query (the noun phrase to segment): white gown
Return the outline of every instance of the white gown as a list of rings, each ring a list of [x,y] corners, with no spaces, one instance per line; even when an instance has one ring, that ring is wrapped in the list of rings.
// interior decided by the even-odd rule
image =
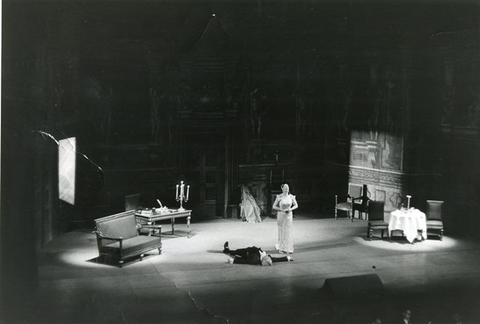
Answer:
[[[278,242],[275,246],[276,250],[283,252],[291,253],[295,252],[294,251],[293,243],[291,237],[291,231],[293,220],[293,212],[291,211],[287,213],[281,211],[277,211],[278,237]],[[295,196],[289,194],[286,196],[277,195],[276,207],[283,209],[290,208],[292,207]]]

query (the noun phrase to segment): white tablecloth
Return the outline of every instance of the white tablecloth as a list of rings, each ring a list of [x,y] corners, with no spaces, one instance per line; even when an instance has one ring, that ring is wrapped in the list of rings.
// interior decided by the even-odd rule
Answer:
[[[419,231],[421,230],[423,239],[427,239],[426,222],[426,214],[417,209],[411,209],[407,210],[396,210],[391,213],[390,217],[389,226],[388,225],[390,235],[393,230],[402,230],[405,236],[409,242],[413,242],[417,236]]]

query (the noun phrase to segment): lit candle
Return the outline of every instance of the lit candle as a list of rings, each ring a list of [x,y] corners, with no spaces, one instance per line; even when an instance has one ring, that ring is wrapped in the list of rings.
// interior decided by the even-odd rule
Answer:
[[[189,191],[190,185],[187,185],[187,191],[186,196],[186,200],[188,200],[189,196]]]
[[[184,197],[184,186],[183,181],[181,181],[180,190],[180,199],[183,199]]]
[[[177,183],[176,188],[176,199],[178,199],[178,192],[179,186]]]
[[[406,195],[407,199],[407,207],[409,210],[410,206],[410,200],[412,196],[410,195]]]

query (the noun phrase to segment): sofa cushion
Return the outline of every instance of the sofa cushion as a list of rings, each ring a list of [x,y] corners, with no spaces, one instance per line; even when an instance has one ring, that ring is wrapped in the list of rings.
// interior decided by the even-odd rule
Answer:
[[[133,255],[138,252],[139,253],[149,250],[154,249],[161,246],[161,238],[156,236],[146,236],[140,235],[142,236],[138,236],[124,240],[122,245],[123,255]],[[117,255],[119,248],[119,242],[115,242],[106,245],[102,247],[102,251],[106,252],[107,251],[113,252]]]

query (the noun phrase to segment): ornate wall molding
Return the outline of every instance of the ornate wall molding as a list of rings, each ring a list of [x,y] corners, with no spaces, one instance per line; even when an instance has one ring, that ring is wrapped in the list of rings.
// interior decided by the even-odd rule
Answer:
[[[363,179],[375,183],[380,183],[387,186],[396,187],[401,187],[405,182],[406,178],[406,174],[398,172],[382,170],[378,170],[358,167],[350,166],[348,171],[349,173],[350,179]]]

